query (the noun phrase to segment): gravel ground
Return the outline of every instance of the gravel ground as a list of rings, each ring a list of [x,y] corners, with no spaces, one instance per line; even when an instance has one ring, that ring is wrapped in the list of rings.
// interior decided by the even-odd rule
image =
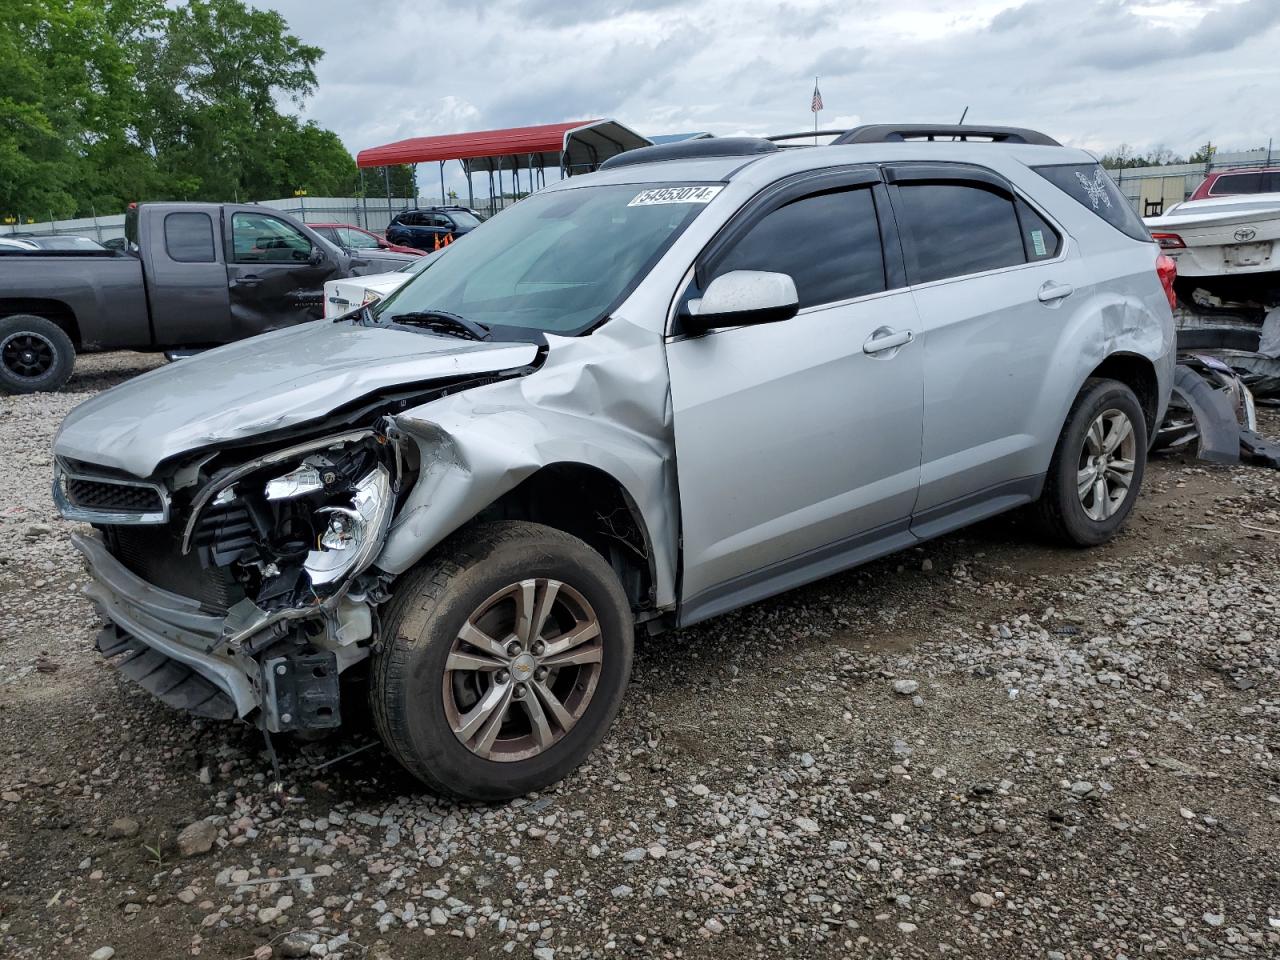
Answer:
[[[552,791],[497,807],[451,804],[422,793],[359,728],[324,743],[282,743],[286,791],[274,795],[260,735],[241,725],[197,722],[171,712],[122,680],[91,651],[94,617],[77,592],[83,577],[49,501],[49,442],[58,419],[86,395],[155,364],[151,358],[122,354],[86,358],[66,394],[0,399],[0,600],[0,955],[13,958],[336,957],[794,957],[1229,957],[1280,956],[1280,765],[1274,752],[1280,721],[1280,472],[1156,461],[1129,530],[1112,545],[1085,553],[1045,548],[1013,518],[996,521],[641,646],[627,703],[612,734],[584,768]],[[1268,414],[1262,429],[1280,437],[1280,416]]]

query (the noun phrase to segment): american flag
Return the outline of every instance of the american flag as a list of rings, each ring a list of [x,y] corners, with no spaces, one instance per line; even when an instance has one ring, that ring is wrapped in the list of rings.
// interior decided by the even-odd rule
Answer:
[[[816,81],[812,98],[811,107],[811,112],[816,113],[824,109],[824,106],[821,94]]]

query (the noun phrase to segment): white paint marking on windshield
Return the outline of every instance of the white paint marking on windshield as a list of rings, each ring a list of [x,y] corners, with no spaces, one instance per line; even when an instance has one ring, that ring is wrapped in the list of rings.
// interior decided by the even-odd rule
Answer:
[[[723,186],[687,186],[685,187],[671,187],[646,190],[641,192],[629,202],[627,206],[636,206],[681,203],[694,203],[705,204],[709,202],[722,190]]]

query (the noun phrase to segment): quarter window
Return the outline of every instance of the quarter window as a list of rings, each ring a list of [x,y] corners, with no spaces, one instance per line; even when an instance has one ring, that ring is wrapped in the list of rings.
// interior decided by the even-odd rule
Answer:
[[[240,262],[290,262],[307,261],[311,251],[311,242],[292,226],[276,218],[250,213],[238,212],[233,215],[233,243],[236,259]]]
[[[1061,238],[1057,231],[1026,202],[1020,199],[1017,202],[1018,219],[1020,223],[1026,259],[1030,262],[1034,262],[1051,259],[1057,256],[1061,247]]]
[[[946,183],[903,183],[898,188],[900,220],[911,283],[919,283],[986,271],[1024,263],[1028,260],[1014,203],[1007,195],[976,184]]]
[[[212,222],[208,214],[196,212],[170,213],[164,218],[164,232],[166,252],[170,259],[179,262],[214,262],[216,258]]]
[[[864,188],[816,195],[798,199],[772,211],[751,228],[716,265],[710,279],[737,269],[787,273],[795,282],[801,308],[835,302],[886,290],[883,254],[872,190]]]

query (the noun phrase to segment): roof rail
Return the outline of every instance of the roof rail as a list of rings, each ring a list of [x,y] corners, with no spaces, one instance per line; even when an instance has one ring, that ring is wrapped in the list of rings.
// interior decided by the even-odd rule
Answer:
[[[774,152],[779,149],[777,145],[767,140],[753,137],[732,137],[718,138],[712,137],[637,148],[614,155],[599,166],[600,171],[638,164],[671,160],[695,159],[712,157],[746,156]]]
[[[790,140],[808,139],[825,136],[841,136],[848,132],[845,130],[813,130],[796,133],[775,135],[769,135],[763,139],[773,142],[778,142]]]
[[[987,140],[998,143],[1061,146],[1059,142],[1040,132],[1024,128],[951,124],[870,124],[853,128],[845,132],[834,141],[832,145],[879,143],[922,139],[932,141],[942,137],[963,141],[972,139]]]

